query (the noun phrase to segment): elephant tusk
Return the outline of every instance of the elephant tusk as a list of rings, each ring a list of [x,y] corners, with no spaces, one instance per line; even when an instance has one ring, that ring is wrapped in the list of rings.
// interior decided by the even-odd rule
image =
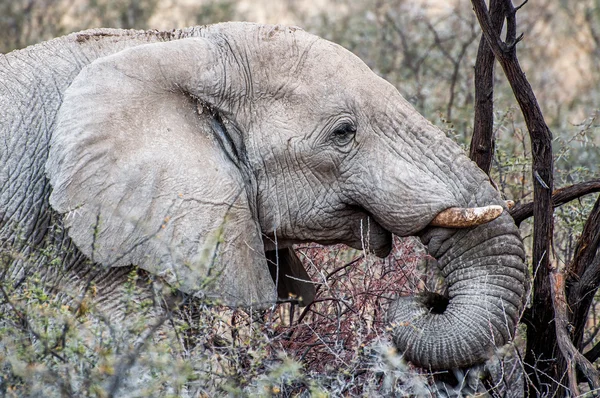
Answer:
[[[451,228],[464,228],[476,226],[492,221],[501,215],[503,211],[503,207],[498,205],[489,205],[489,206],[473,208],[449,208],[441,212],[430,222],[429,226]]]

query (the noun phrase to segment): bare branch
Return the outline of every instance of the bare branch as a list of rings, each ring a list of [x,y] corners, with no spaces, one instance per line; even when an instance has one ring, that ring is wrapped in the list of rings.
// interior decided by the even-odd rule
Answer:
[[[567,304],[565,293],[565,287],[564,274],[556,267],[550,272],[550,282],[552,293],[553,304],[555,315],[555,326],[558,345],[560,350],[567,362],[567,369],[571,393],[576,396],[580,395],[577,380],[577,367],[579,367],[591,384],[594,390],[600,391],[600,374],[593,366],[576,348],[572,343],[569,331],[572,327],[568,319]]]
[[[474,77],[475,85],[475,103],[474,112],[473,135],[470,147],[470,158],[487,174],[489,174],[495,149],[495,145],[493,125],[494,120],[493,107],[494,77],[494,69],[495,57],[484,36],[482,35],[479,45],[475,66],[475,73]],[[492,26],[498,35],[501,32],[505,17],[504,4],[503,0],[490,0],[490,13]]]
[[[600,178],[565,187],[555,190],[552,195],[552,206],[555,208],[563,205],[571,201],[591,193],[600,192]],[[533,215],[534,202],[529,202],[528,203],[516,205],[510,212],[510,213],[518,226],[523,221]]]
[[[566,283],[568,303],[571,310],[571,320],[574,329],[573,334],[573,341],[576,347],[582,349],[583,334],[585,329],[590,307],[592,306],[595,294],[600,284],[600,256],[599,252],[600,244],[600,196],[596,202],[584,227],[581,235],[577,243],[573,260],[569,266],[567,272],[568,278]]]
[[[582,277],[597,256],[596,254],[597,250],[600,245],[600,196],[596,202],[585,224],[580,238],[577,244],[574,258],[571,265],[568,270],[569,274],[573,274]],[[600,180],[595,180],[596,190],[600,190]]]
[[[591,363],[595,362],[599,357],[600,359],[600,342],[599,342],[594,345],[594,347],[584,354],[587,360],[591,362]]]

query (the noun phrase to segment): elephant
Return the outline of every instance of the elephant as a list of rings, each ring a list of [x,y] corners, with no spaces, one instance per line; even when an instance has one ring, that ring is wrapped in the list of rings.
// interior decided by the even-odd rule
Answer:
[[[168,31],[101,29],[82,31],[0,56],[0,165],[0,242],[4,253],[18,251],[21,255],[4,256],[3,278],[19,281],[31,266],[50,278],[51,268],[41,249],[53,248],[54,257],[73,280],[83,283],[92,266],[98,269],[99,295],[110,295],[132,265],[185,295],[216,299],[226,305],[264,308],[293,297],[305,306],[314,299],[315,287],[293,250],[294,243],[314,242],[326,245],[341,243],[385,257],[390,253],[393,236],[419,236],[448,284],[446,295],[430,293],[398,298],[390,305],[388,317],[394,344],[410,363],[428,369],[451,369],[481,363],[513,338],[526,299],[528,276],[522,240],[501,196],[459,146],[416,111],[397,89],[374,73],[363,61],[342,47],[295,27],[234,22]]]

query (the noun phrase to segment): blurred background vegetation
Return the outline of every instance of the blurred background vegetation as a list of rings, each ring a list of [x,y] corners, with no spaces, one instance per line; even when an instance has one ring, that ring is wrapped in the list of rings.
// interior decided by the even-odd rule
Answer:
[[[471,137],[474,99],[473,71],[481,31],[468,0],[287,0],[279,1],[257,0],[0,0],[0,53],[4,53],[72,32],[97,27],[170,30],[175,28],[236,20],[294,25],[344,46],[359,56],[378,74],[393,84],[426,117],[467,148]],[[599,177],[600,171],[600,0],[557,1],[542,0],[528,4],[518,13],[518,29],[525,36],[518,46],[519,58],[554,135],[555,188]],[[509,86],[497,67],[495,97],[495,124],[497,148],[491,175],[506,198],[518,201],[532,201],[530,145],[525,125]],[[573,256],[574,244],[594,201],[589,197],[561,206],[555,214],[555,261],[568,263]],[[334,359],[349,366],[363,366],[365,362],[346,358],[332,347],[354,355],[365,347],[364,341],[349,346],[332,345],[328,349]],[[270,378],[281,380],[276,368],[252,370],[266,375],[266,395],[278,393]],[[309,380],[298,376],[298,369],[284,358],[280,361],[289,372],[299,378],[306,391],[321,391]],[[314,261],[331,262],[330,267],[339,267],[338,257],[327,258],[323,252],[313,253],[304,257],[310,267]],[[381,368],[378,388],[387,383],[406,382],[402,372],[391,375]],[[591,329],[585,338],[593,345],[599,332],[596,310],[593,306]],[[279,326],[274,320],[260,336],[273,345],[273,333]],[[251,366],[272,354],[251,354],[245,351]],[[359,391],[360,380],[352,378],[351,388],[345,391]],[[106,364],[102,371],[112,376],[116,365]],[[178,364],[171,370],[184,373],[185,364]],[[240,339],[240,345],[232,348],[238,356],[244,345]],[[522,226],[523,236],[529,239],[529,226]],[[238,365],[243,361],[238,357],[230,367],[236,371]],[[207,325],[221,322],[221,318],[211,317]],[[103,358],[105,352],[98,348],[94,358]],[[278,345],[294,352],[289,342]],[[364,336],[369,335],[371,325],[366,322]],[[331,386],[342,376],[331,376]],[[242,388],[245,382],[241,378],[235,388]],[[383,360],[394,361],[384,355]]]

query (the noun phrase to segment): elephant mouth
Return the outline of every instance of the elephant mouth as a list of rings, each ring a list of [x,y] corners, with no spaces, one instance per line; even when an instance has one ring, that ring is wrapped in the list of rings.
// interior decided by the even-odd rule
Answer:
[[[346,218],[350,231],[350,237],[347,230],[338,230],[328,237],[304,237],[297,239],[281,236],[276,240],[272,234],[264,233],[264,247],[265,251],[273,250],[290,247],[294,244],[309,242],[314,242],[324,245],[343,243],[357,250],[365,250],[381,258],[387,257],[392,249],[394,230],[383,226],[381,221],[374,214],[361,207],[351,207],[349,212],[339,216]],[[449,208],[437,214],[431,221],[417,236],[433,227],[437,229],[442,228],[451,229],[468,228],[486,223],[498,217],[504,209],[500,206],[487,206],[476,208]]]
[[[358,250],[363,250],[372,253],[381,258],[387,257],[391,251],[393,239],[393,232],[383,227],[376,217],[368,211],[362,207],[354,206],[349,206],[351,216],[348,218],[351,235],[349,240],[347,236],[342,242],[351,247]],[[339,243],[339,241],[330,243],[324,242],[318,242],[324,244]]]
[[[354,247],[357,249],[365,249],[370,252],[381,258],[387,257],[391,253],[393,242],[393,234],[371,218],[369,219],[371,223],[368,233],[368,239],[365,243],[364,234],[359,247]]]

